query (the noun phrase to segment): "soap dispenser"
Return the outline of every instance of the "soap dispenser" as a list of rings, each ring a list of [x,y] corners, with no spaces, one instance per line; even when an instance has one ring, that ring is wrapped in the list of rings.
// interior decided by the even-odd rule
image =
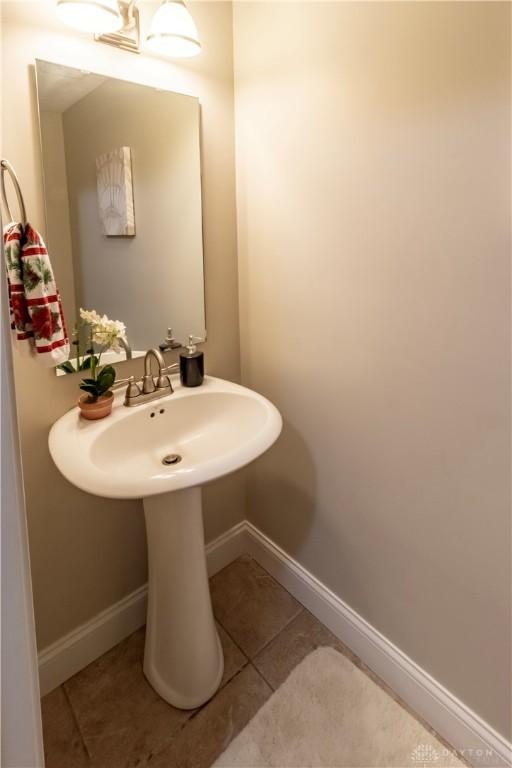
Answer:
[[[204,376],[204,353],[197,350],[196,344],[205,340],[189,334],[188,342],[185,352],[180,353],[179,357],[180,367],[180,379],[183,386],[190,387],[200,386],[203,382]]]
[[[160,351],[167,351],[179,348],[182,346],[174,337],[172,328],[169,327],[167,330],[167,335],[163,342],[159,344]]]

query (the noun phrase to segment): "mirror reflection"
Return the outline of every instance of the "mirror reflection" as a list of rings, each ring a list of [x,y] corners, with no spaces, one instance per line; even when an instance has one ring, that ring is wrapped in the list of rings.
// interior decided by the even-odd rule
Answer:
[[[169,92],[38,60],[36,66],[47,224],[47,238],[70,332],[78,320],[81,307],[125,324],[127,343],[104,353],[102,360],[121,361],[126,357],[142,355],[148,347],[175,348],[185,341],[189,334],[205,335],[200,149],[200,106],[197,98]],[[71,360],[58,373],[76,369],[76,342],[72,347]],[[84,349],[87,339],[76,339]]]

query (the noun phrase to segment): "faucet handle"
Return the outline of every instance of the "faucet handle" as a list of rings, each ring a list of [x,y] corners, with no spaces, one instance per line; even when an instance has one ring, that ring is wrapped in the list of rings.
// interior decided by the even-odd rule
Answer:
[[[135,376],[128,376],[128,379],[116,379],[112,385],[111,389],[118,389],[124,385],[124,384],[128,384],[128,388],[133,392],[132,397],[136,394],[140,394],[140,388],[135,380]]]
[[[166,389],[170,389],[171,393],[173,390],[170,378],[166,375],[159,375],[156,382],[156,388],[159,389],[165,388]]]
[[[168,373],[174,370],[178,370],[179,366],[179,362],[175,362],[161,369],[161,373],[164,374]]]
[[[127,378],[118,380],[116,380],[112,386],[112,389],[117,389],[126,384],[127,388],[125,394],[125,406],[131,400],[137,397],[141,394],[141,390],[133,375],[132,375]]]
[[[128,385],[126,394],[130,397],[136,396],[140,393],[140,389],[138,385],[135,380],[135,377],[132,375],[127,378],[115,380],[112,386],[112,389],[116,388],[116,389],[126,384]]]
[[[173,370],[175,370],[179,367],[179,363],[174,363],[160,370],[159,375],[156,382],[156,389],[166,388],[170,388],[170,392],[174,392],[170,378],[167,373]]]
[[[128,377],[127,384],[128,384],[126,392],[126,397],[131,398],[135,397],[141,394],[141,390],[139,386],[135,380],[135,378],[132,374],[132,376]]]

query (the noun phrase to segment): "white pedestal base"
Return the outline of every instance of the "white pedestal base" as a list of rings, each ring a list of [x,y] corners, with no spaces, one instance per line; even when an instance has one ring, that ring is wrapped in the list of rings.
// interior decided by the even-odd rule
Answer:
[[[209,589],[206,563],[200,488],[196,487],[156,496],[146,497],[143,502],[145,514],[148,548],[149,585],[148,590],[148,607],[144,663],[144,674],[158,694],[175,707],[189,709],[200,706],[213,696],[221,682],[224,663],[222,650],[214,620]]]

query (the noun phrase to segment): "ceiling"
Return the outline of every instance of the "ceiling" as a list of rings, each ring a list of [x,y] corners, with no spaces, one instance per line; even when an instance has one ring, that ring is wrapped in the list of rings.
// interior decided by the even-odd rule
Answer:
[[[36,64],[38,97],[40,110],[45,111],[62,113],[75,103],[105,82],[108,78],[85,71],[40,60],[36,60]]]

